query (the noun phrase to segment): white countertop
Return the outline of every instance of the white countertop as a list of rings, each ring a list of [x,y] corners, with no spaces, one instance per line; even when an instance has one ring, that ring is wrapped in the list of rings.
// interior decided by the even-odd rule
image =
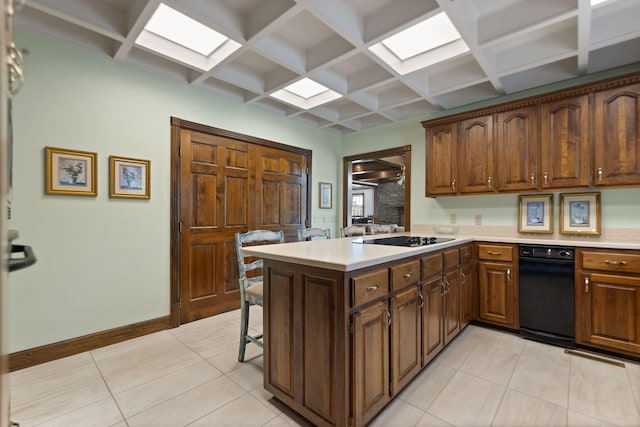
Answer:
[[[620,249],[633,249],[640,250],[640,243],[626,243],[593,241],[577,242],[573,240],[563,240],[553,239],[547,240],[509,237],[463,236],[438,236],[441,237],[454,237],[453,241],[430,245],[414,247],[402,247],[356,243],[362,241],[362,237],[350,238],[339,238],[331,239],[247,247],[243,250],[249,254],[262,258],[347,272],[434,251],[461,244],[476,241],[522,244],[539,244],[578,247],[590,247]],[[432,235],[416,233],[395,233],[364,236],[368,239],[383,238],[393,236],[409,235],[427,237]]]

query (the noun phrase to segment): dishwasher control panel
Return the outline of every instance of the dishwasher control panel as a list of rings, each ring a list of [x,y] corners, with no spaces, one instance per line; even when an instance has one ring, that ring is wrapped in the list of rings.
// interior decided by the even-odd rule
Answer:
[[[575,252],[574,247],[544,246],[546,245],[520,245],[519,254],[521,258],[536,258],[562,260],[574,260]]]

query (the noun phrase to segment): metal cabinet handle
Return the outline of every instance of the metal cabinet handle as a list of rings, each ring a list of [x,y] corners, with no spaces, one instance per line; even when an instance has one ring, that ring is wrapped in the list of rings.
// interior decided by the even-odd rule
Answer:
[[[369,292],[374,292],[380,289],[380,284],[375,284],[377,285],[367,287],[366,290]]]
[[[387,307],[386,311],[387,317],[387,326],[390,326],[391,324],[391,313]]]
[[[500,251],[488,251],[487,254],[492,255],[502,255],[502,252]]]
[[[418,296],[420,299],[421,300],[419,305],[418,308],[422,308],[424,305],[424,297],[420,291],[418,291]]]
[[[617,261],[605,260],[605,263],[611,265],[618,265],[623,266],[627,264],[627,262],[625,261]]]
[[[511,282],[511,268],[508,268],[506,273],[507,277],[507,282]]]
[[[586,276],[584,280],[585,286],[585,293],[588,293],[589,291],[589,278],[587,277]]]
[[[444,296],[446,293],[446,286],[442,278],[441,277],[440,284],[440,285],[442,289],[441,296]]]
[[[548,184],[548,172],[545,172],[544,175],[544,183],[545,185]]]
[[[402,276],[406,279],[408,279],[412,277],[413,276],[413,272],[409,272],[411,273],[406,273]]]
[[[456,188],[456,180],[452,180],[451,185],[452,190],[454,190],[455,192]]]
[[[532,173],[531,176],[531,181],[532,185],[535,185],[535,173]]]
[[[488,186],[491,190],[492,186],[492,177],[490,177],[492,176],[488,177]]]
[[[451,285],[445,277],[446,291],[447,294],[450,291]]]
[[[464,284],[466,280],[466,275],[462,272],[460,272],[461,278],[461,284]]]
[[[598,180],[599,182],[602,181],[603,177],[603,168],[598,168]]]

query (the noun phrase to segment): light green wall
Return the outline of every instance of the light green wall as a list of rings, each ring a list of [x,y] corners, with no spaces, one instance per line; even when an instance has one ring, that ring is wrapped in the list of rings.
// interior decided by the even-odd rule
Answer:
[[[25,59],[25,85],[14,101],[14,181],[13,216],[8,227],[20,231],[19,243],[32,245],[39,260],[34,267],[10,274],[8,323],[9,353],[163,316],[169,315],[170,263],[170,116],[313,150],[313,192],[320,181],[333,183],[336,188],[341,137],[265,111],[220,98],[190,87],[109,60],[86,55],[72,49],[23,33],[17,33],[17,45],[32,52]],[[44,150],[46,146],[92,151],[98,154],[98,197],[44,196]],[[108,155],[147,159],[151,161],[151,200],[115,200],[108,197]],[[334,217],[337,200],[334,195],[333,210],[318,209],[318,196],[312,195],[312,218],[329,221]],[[327,221],[313,224],[333,227]]]

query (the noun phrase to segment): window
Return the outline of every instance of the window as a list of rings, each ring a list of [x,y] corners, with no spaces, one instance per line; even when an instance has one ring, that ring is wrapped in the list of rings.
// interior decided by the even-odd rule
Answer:
[[[363,192],[358,194],[353,194],[352,197],[352,217],[363,217],[364,215],[364,196]]]

